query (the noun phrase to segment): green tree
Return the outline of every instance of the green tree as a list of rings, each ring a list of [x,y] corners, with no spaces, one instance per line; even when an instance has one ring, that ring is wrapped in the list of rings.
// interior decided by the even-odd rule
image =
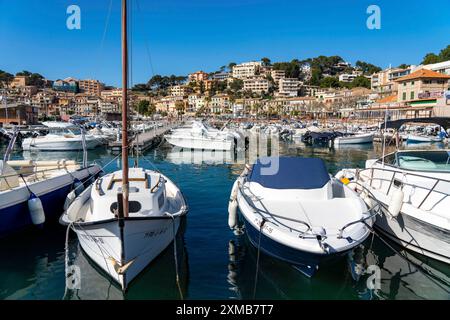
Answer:
[[[242,89],[243,87],[243,80],[239,79],[234,79],[229,85],[231,90],[235,92],[236,92]]]
[[[406,64],[402,64],[397,67],[401,69],[406,69],[410,67],[410,65]]]
[[[12,80],[14,79],[14,75],[11,74],[2,70],[0,70],[0,87],[7,87]]]
[[[382,69],[379,67],[369,63],[362,61],[360,61],[358,60],[355,65],[362,71],[364,75],[371,75],[375,73],[380,72]]]
[[[150,103],[148,100],[142,100],[138,102],[137,109],[138,113],[143,115],[147,114],[149,109]]]
[[[441,62],[447,61],[450,60],[450,45],[447,46],[447,47],[441,50],[439,55],[440,61]]]
[[[183,115],[185,111],[185,105],[184,101],[176,101],[175,106],[175,108],[177,112],[178,117],[181,118],[182,118]]]
[[[134,91],[139,92],[143,92],[148,90],[148,88],[147,84],[137,84],[133,86],[131,90]]]
[[[324,77],[320,82],[320,87],[323,88],[338,88],[340,87],[340,83],[338,79],[339,78],[333,77]]]
[[[269,58],[265,57],[261,59],[262,65],[265,66],[270,66],[271,64],[271,60]]]
[[[352,88],[361,87],[367,88],[370,89],[371,87],[371,83],[370,79],[367,78],[363,76],[358,76],[352,81],[351,86]]]
[[[230,62],[228,65],[228,70],[231,71],[232,71],[233,67],[237,65],[235,62]]]
[[[422,64],[432,64],[440,62],[440,57],[437,55],[433,53],[426,54],[426,55],[421,63]]]

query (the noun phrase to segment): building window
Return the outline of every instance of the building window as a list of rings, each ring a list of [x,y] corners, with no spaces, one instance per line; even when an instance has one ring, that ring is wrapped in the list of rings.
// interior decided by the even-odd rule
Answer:
[[[406,87],[407,83],[405,82],[404,81],[403,86]]]
[[[412,80],[411,85],[414,86],[415,82],[413,81]]]
[[[412,100],[416,99],[415,98],[415,94],[413,90],[410,94],[411,101]]]
[[[403,99],[401,100],[406,100],[406,92],[403,92]]]

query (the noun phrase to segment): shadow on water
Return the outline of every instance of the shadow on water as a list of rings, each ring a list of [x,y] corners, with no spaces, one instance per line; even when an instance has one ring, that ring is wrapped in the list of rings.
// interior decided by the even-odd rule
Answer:
[[[286,263],[261,253],[259,264],[259,271],[255,295],[254,293],[255,277],[257,258],[257,249],[251,245],[245,234],[230,239],[229,250],[228,279],[234,298],[239,299],[359,299],[367,300],[383,299],[450,299],[450,271],[449,267],[436,261],[424,261],[408,252],[401,253],[408,256],[409,262],[385,246],[383,242],[376,237],[367,239],[364,243],[351,252],[348,256],[331,265],[323,265],[313,278],[308,278]],[[380,285],[379,289],[369,286],[375,284],[373,276],[376,267],[380,270]]]

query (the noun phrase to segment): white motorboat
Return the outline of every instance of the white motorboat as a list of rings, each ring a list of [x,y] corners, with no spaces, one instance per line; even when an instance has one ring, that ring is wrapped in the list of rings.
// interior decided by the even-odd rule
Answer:
[[[158,172],[141,168],[129,168],[128,151],[129,147],[128,130],[128,69],[127,58],[128,54],[127,37],[127,0],[122,0],[122,101],[126,102],[122,110],[122,169],[99,178],[87,189],[71,202],[66,211],[60,218],[60,223],[71,227],[76,233],[82,248],[90,258],[121,286],[123,292],[127,289],[131,281],[165,249],[175,239],[179,229],[181,218],[186,214],[188,209],[184,198],[180,190],[169,178]]]
[[[424,143],[441,142],[445,139],[444,138],[440,136],[435,136],[421,135],[417,135],[409,134],[406,139],[407,143]]]
[[[0,161],[0,238],[8,236],[34,225],[41,225],[56,218],[63,212],[66,196],[77,186],[77,193],[82,191],[81,183],[89,184],[101,173],[101,168],[96,165],[81,167],[73,160],[38,161],[28,160],[15,160],[13,161]]]
[[[357,246],[370,234],[370,227],[374,221],[375,210],[369,210],[357,193],[329,175],[322,159],[306,158],[260,158],[252,167],[247,167],[233,186],[229,207],[229,227],[234,228],[238,227],[237,207],[239,209],[245,225],[246,234],[253,245],[264,253],[285,261],[291,264],[307,276],[312,276],[318,269],[320,264],[343,255]]]
[[[133,279],[171,243],[178,231],[181,217],[187,213],[187,205],[181,192],[169,178],[157,172],[140,168],[131,168],[129,172],[129,216],[121,217],[120,209],[122,198],[117,196],[122,193],[122,170],[101,177],[78,197],[73,202],[62,216],[60,222],[64,225],[70,225],[77,234],[81,246],[88,256],[125,290]]]
[[[239,135],[229,132],[210,128],[206,126],[201,122],[197,121],[193,121],[191,126],[187,128],[181,128],[172,130],[172,132],[164,136],[169,143],[177,147],[189,149],[212,150],[223,150],[227,151],[232,150],[238,146],[239,142]]]
[[[374,135],[374,133],[361,133],[359,134],[345,135],[341,137],[336,137],[334,140],[334,144],[337,145],[356,144],[360,144],[373,143]]]
[[[50,130],[50,133],[44,136],[39,136],[27,138],[22,141],[22,149],[25,151],[70,151],[83,150],[83,134],[81,134],[80,130],[75,128],[67,128],[63,129]],[[85,134],[84,136],[86,147],[86,149],[93,149],[101,144],[103,142],[93,135]]]
[[[377,218],[376,227],[384,235],[408,249],[428,257],[450,264],[450,216],[448,208],[450,207],[450,150],[399,150],[377,160],[368,160],[364,170],[348,169],[342,170],[336,177],[345,179],[353,189],[357,187],[368,203],[377,202],[381,204],[383,214]]]

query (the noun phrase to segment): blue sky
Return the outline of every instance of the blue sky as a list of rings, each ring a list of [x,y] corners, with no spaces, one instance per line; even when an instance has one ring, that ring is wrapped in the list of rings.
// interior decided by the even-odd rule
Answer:
[[[154,74],[185,74],[198,70],[213,71],[230,62],[240,62],[259,59],[266,56],[275,61],[289,61],[294,58],[302,59],[319,55],[339,55],[353,63],[359,59],[385,67],[403,63],[418,64],[427,52],[436,52],[450,44],[450,13],[447,0],[424,1],[420,0],[397,1],[387,0],[318,0],[314,1],[290,0],[133,0],[133,83],[145,82]],[[112,85],[120,85],[120,0],[5,0],[0,0],[0,69],[14,73],[25,69],[40,73],[50,79],[72,76],[79,78],[96,78]],[[67,30],[66,25],[66,9],[71,3],[81,7],[81,30]],[[366,9],[371,3],[381,7],[381,30],[369,30],[366,26]],[[111,1],[112,7],[108,28],[104,32]]]

